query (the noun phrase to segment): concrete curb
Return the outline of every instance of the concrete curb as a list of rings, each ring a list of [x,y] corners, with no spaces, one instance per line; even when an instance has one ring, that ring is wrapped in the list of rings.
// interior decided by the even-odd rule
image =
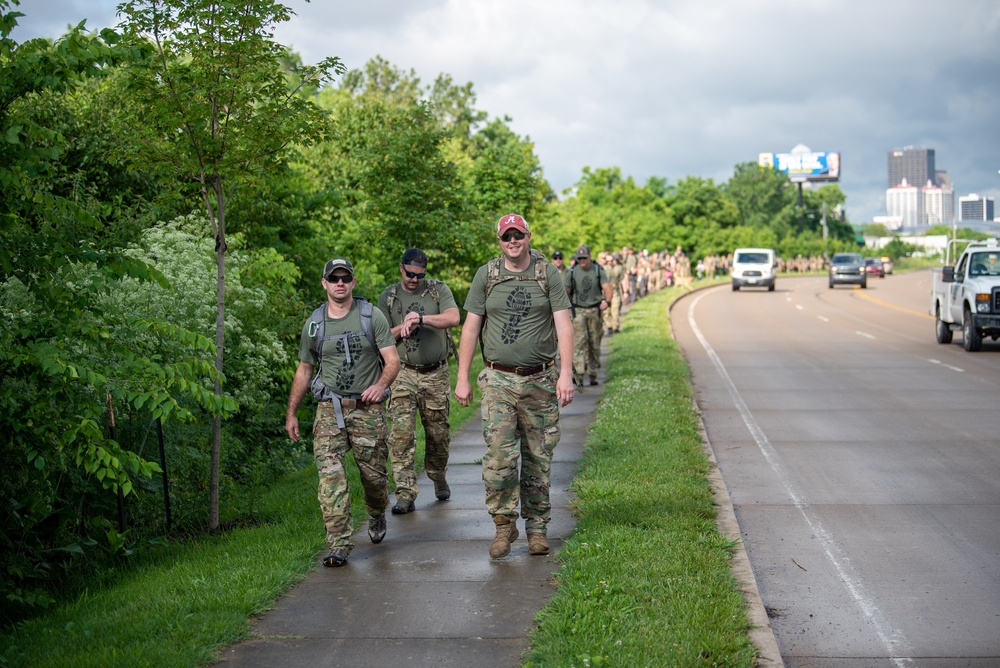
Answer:
[[[747,609],[751,640],[758,649],[758,659],[756,665],[760,668],[783,668],[784,663],[746,551],[741,532],[728,491],[718,466],[710,441],[699,416],[699,431],[702,437],[703,449],[711,464],[711,471],[708,478],[713,490],[713,495],[718,511],[716,522],[721,534],[736,542],[730,564],[733,575],[740,583]]]

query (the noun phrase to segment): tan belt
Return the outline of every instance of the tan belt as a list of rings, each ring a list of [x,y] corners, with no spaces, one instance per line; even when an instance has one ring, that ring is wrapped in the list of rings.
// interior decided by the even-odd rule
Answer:
[[[484,365],[491,369],[509,373],[513,373],[520,376],[530,376],[541,372],[549,368],[554,365],[554,359],[543,364],[531,367],[513,367],[507,366],[486,360]]]
[[[332,403],[335,413],[337,424],[339,428],[344,429],[345,425],[343,413],[343,409],[353,409],[364,408],[370,406],[381,406],[382,402],[367,402],[359,398],[357,399],[341,398],[335,394],[333,399],[325,403]]]

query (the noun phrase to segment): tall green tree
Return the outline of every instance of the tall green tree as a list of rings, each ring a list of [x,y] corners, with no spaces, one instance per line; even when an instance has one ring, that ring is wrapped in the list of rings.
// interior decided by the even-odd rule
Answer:
[[[739,210],[740,224],[755,228],[772,227],[783,214],[784,210],[795,203],[796,192],[794,186],[785,174],[770,167],[761,166],[752,162],[746,162],[735,166],[733,175],[722,189],[735,204]]]
[[[193,187],[209,221],[216,251],[216,369],[215,394],[220,397],[224,366],[224,346],[226,251],[226,205],[232,189],[251,187],[262,174],[285,163],[291,143],[308,144],[322,138],[330,131],[327,116],[313,101],[288,88],[286,48],[273,41],[273,26],[290,18],[290,9],[272,0],[129,0],[118,6],[127,43],[140,55],[127,69],[126,90],[134,115],[128,126],[145,159],[173,178],[180,188]],[[209,528],[218,527],[219,464],[221,448],[221,416],[215,416],[212,429]],[[337,58],[329,58],[301,73],[301,82],[326,81],[345,70]]]
[[[107,430],[106,406],[143,407],[157,417],[187,414],[182,402],[220,410],[202,384],[214,377],[214,368],[197,360],[200,353],[214,349],[210,340],[167,322],[109,308],[105,297],[120,290],[124,280],[168,286],[161,272],[115,248],[117,237],[110,232],[105,203],[92,196],[89,177],[73,182],[68,165],[86,163],[71,156],[74,144],[65,137],[73,117],[60,102],[89,79],[105,76],[124,55],[113,30],[89,35],[82,22],[58,40],[37,39],[18,44],[9,37],[20,15],[7,0],[0,0],[0,187],[0,397],[0,573],[0,621],[9,621],[7,605],[22,611],[42,606],[52,599],[44,583],[57,572],[58,561],[82,552],[88,529],[80,507],[104,507],[107,489],[127,497],[133,490],[133,477],[147,477],[158,468],[120,445]],[[157,348],[176,343],[176,356],[152,358],[137,354],[132,344],[141,337]]]

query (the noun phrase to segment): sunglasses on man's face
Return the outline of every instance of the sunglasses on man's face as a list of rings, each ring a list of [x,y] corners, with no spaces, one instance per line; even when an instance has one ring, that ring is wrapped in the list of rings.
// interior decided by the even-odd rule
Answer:
[[[423,279],[427,272],[415,273],[404,269],[403,271],[406,277],[412,279]]]
[[[338,275],[332,274],[327,277],[327,282],[332,284],[343,283],[347,284],[353,281],[353,276],[349,275]]]
[[[513,240],[519,241],[524,239],[526,235],[522,232],[513,230],[504,234],[500,239],[504,242],[509,242]]]

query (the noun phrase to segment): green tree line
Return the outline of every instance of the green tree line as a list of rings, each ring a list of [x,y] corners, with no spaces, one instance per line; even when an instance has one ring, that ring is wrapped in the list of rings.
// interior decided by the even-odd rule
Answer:
[[[673,183],[655,177],[640,185],[616,167],[585,167],[573,188],[557,194],[547,182],[530,138],[513,132],[510,119],[478,109],[474,87],[442,73],[431,84],[379,57],[351,71],[334,56],[312,66],[273,39],[273,27],[290,18],[290,10],[273,0],[204,3],[187,0],[131,0],[120,5],[121,24],[94,34],[81,22],[58,39],[10,39],[21,13],[19,0],[0,0],[0,464],[0,623],[13,623],[54,603],[59,592],[78,591],[161,538],[223,528],[233,522],[265,521],[254,505],[269,480],[309,461],[309,452],[285,439],[282,419],[303,319],[323,298],[318,276],[326,259],[345,255],[355,264],[361,294],[372,298],[397,277],[398,258],[408,246],[426,250],[433,275],[449,282],[461,304],[477,268],[496,252],[494,223],[502,213],[521,212],[533,226],[535,245],[549,252],[588,243],[595,252],[630,246],[660,250],[682,246],[691,257],[728,252],[738,246],[772,246],[783,256],[816,255],[856,245],[850,224],[835,214],[845,197],[835,184],[805,191],[802,208],[786,176],[750,163],[737,165],[727,183],[690,175]]]

